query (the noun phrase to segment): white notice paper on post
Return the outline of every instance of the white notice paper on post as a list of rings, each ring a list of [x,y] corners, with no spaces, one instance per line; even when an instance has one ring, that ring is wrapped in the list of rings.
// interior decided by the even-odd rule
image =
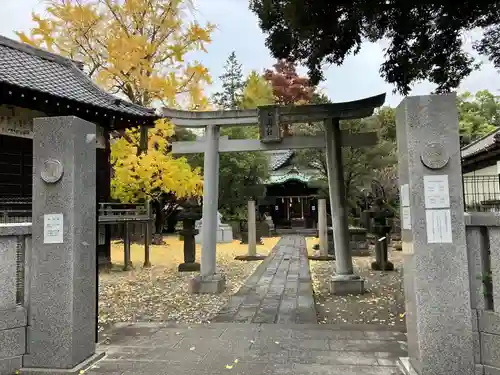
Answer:
[[[402,207],[402,229],[409,230],[411,230],[412,226],[411,225],[411,216],[410,207]]]
[[[450,208],[450,199],[449,190],[448,175],[428,175],[424,177],[424,186],[425,204],[425,208]]]
[[[401,186],[401,206],[405,207],[409,207],[410,206],[410,202],[409,185],[407,184],[405,184]]]
[[[44,217],[44,244],[58,244],[63,243],[63,214],[45,214]]]
[[[451,213],[449,209],[443,210],[426,210],[426,218],[427,240],[428,243],[452,243],[452,234],[451,217]]]

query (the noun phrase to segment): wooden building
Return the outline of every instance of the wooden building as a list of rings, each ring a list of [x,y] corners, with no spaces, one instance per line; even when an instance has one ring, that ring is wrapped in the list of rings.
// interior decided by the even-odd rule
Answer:
[[[266,196],[259,204],[261,212],[267,212],[272,218],[274,223],[277,228],[314,228],[317,218],[318,170],[311,168],[304,168],[296,159],[296,152],[292,150],[281,150],[277,151],[269,152],[269,162],[270,178],[265,182],[266,190]]]
[[[110,151],[109,142],[110,132],[138,126],[152,126],[158,117],[153,109],[148,109],[122,100],[104,91],[94,84],[84,71],[82,64],[52,53],[0,36],[0,200],[4,206],[16,201],[32,201],[32,147],[32,123],[34,118],[52,116],[75,116],[97,124],[96,160],[97,164],[97,202],[108,202],[110,198],[110,182],[111,170],[109,162]],[[99,255],[109,260],[109,236],[104,228],[100,228],[98,236],[98,245]]]
[[[463,181],[464,195],[464,204],[467,211],[489,211],[500,212],[500,130],[497,129],[492,132],[472,142],[461,149]]]

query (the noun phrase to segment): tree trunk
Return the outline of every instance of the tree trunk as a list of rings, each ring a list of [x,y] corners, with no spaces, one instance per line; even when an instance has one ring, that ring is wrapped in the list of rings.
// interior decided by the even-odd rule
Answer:
[[[164,219],[162,201],[160,200],[155,200],[153,203],[154,210],[155,214],[155,221],[154,223],[155,229],[152,240],[152,243],[156,245],[161,245],[163,244],[163,240],[162,235]]]

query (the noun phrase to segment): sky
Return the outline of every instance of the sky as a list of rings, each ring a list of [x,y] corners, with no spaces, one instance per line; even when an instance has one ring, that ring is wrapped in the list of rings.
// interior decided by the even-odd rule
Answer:
[[[253,70],[261,71],[272,66],[275,61],[265,45],[265,36],[260,30],[257,17],[248,8],[248,0],[194,0],[197,10],[196,18],[201,22],[212,22],[218,27],[213,35],[213,41],[208,47],[208,53],[197,53],[192,55],[209,69],[215,83],[207,89],[208,93],[216,91],[221,87],[217,79],[223,72],[223,66],[230,53],[234,50],[246,74]],[[334,102],[350,101],[383,93],[387,93],[386,105],[397,106],[403,98],[393,92],[394,87],[384,82],[379,73],[380,66],[384,59],[384,42],[378,43],[365,43],[358,55],[347,58],[342,66],[330,66],[325,69],[325,80],[318,86]],[[16,39],[15,31],[28,31],[33,25],[31,18],[32,11],[43,12],[43,0],[0,0],[0,35]],[[481,70],[474,72],[463,82],[458,91],[476,91],[486,89],[500,96],[500,74],[488,61],[484,61]],[[428,82],[422,82],[414,85],[411,95],[428,95],[435,87]],[[471,41],[478,36],[480,32],[474,32],[465,37],[467,49],[471,51]],[[299,69],[300,73],[305,73],[306,69]]]

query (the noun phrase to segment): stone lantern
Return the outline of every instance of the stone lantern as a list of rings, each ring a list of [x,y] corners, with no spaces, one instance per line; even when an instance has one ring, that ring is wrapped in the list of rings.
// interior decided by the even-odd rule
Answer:
[[[394,216],[394,213],[387,206],[383,198],[376,198],[371,208],[362,212],[362,220],[365,226],[371,234],[375,235],[376,240],[375,247],[376,260],[371,265],[372,270],[390,271],[394,270],[394,264],[388,260],[388,243],[392,226],[391,220]]]
[[[191,272],[200,270],[200,264],[196,262],[196,248],[195,237],[199,232],[195,227],[195,222],[200,219],[202,216],[201,208],[195,200],[191,199],[186,201],[182,206],[183,210],[179,214],[178,218],[183,222],[183,229],[178,232],[182,235],[184,244],[184,263],[179,264],[178,269],[179,272]]]

